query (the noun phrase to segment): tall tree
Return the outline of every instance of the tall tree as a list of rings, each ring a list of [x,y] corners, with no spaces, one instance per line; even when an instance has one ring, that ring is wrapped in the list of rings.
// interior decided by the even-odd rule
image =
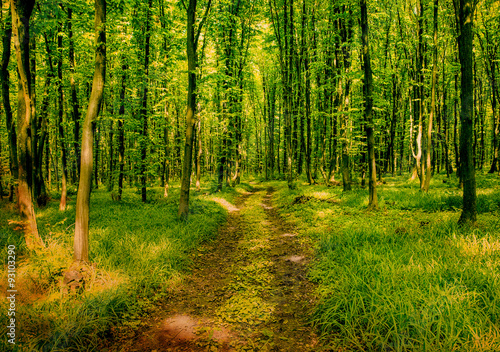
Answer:
[[[57,48],[58,52],[57,71],[57,86],[58,116],[57,123],[59,135],[59,143],[61,150],[62,183],[61,192],[61,197],[59,206],[59,210],[63,211],[66,209],[67,197],[67,187],[68,175],[66,141],[64,132],[63,117],[64,110],[62,73],[63,57],[62,53],[63,51],[62,20],[59,23],[57,34]]]
[[[369,172],[369,200],[368,209],[378,209],[378,203],[376,185],[376,173],[375,146],[373,115],[373,98],[372,94],[373,90],[373,81],[370,57],[369,40],[369,32],[368,21],[367,4],[366,0],[360,0],[361,20],[361,28],[362,50],[364,77],[363,88],[365,103],[364,112],[365,124],[365,128],[367,140],[367,148]]]
[[[96,119],[100,111],[103,95],[105,79],[106,59],[106,0],[95,0],[95,20],[96,42],[95,69],[92,85],[92,89],[87,111],[82,130],[82,148],[80,174],[76,208],[76,214],[74,244],[74,259],[78,262],[88,262],[89,258],[89,225],[90,195],[92,178],[93,158],[93,142],[94,138],[93,133],[92,124]]]
[[[430,191],[429,190],[431,177],[431,161],[433,120],[437,110],[436,105],[436,96],[437,74],[437,67],[438,49],[437,45],[438,25],[438,0],[434,0],[433,13],[433,54],[432,58],[433,66],[432,70],[431,105],[431,109],[428,121],[426,157],[425,178],[422,190],[426,192]]]
[[[72,8],[70,5],[67,10],[67,22],[69,45],[69,54],[70,76],[70,89],[71,91],[70,100],[72,108],[72,116],[74,123],[74,128],[73,132],[74,136],[74,140],[73,144],[75,153],[75,160],[77,168],[77,177],[79,177],[80,171],[80,111],[79,103],[77,93],[77,86],[75,78],[76,68],[76,64],[74,47],[73,28]]]
[[[475,4],[474,0],[454,0],[455,13],[457,24],[459,57],[461,68],[461,88],[460,97],[461,101],[460,120],[461,124],[460,143],[460,175],[463,182],[463,209],[459,221],[460,224],[475,224],[477,215],[476,202],[476,188],[475,173],[473,153],[473,98],[474,94],[473,75],[473,34],[474,10]]]
[[[141,157],[140,168],[141,190],[142,201],[146,202],[147,198],[146,187],[146,161],[148,145],[147,141],[148,121],[148,112],[147,108],[148,104],[148,81],[149,71],[150,49],[151,27],[151,14],[152,0],[149,0],[146,12],[146,23],[144,37],[145,35],[144,44],[144,71],[142,99],[142,103],[140,111],[140,117],[142,121],[141,138],[140,145],[141,143]]]
[[[9,73],[8,68],[11,52],[12,27],[10,9],[4,20],[3,17],[3,8],[1,12],[2,16],[2,60],[0,70],[0,75],[2,91],[2,100],[6,118],[6,125],[8,136],[8,142],[10,154],[9,165],[12,177],[16,180],[18,179],[18,168],[17,145],[17,138],[16,127],[13,118],[12,110],[10,102],[9,85],[10,76]],[[13,201],[14,191],[14,182],[11,182],[10,186],[9,201]]]
[[[196,85],[196,81],[197,75],[196,71],[198,64],[197,51],[198,43],[203,25],[208,15],[211,5],[212,0],[208,0],[204,15],[199,25],[195,29],[196,17],[197,0],[190,0],[186,9],[187,13],[187,48],[188,70],[188,87],[187,102],[186,125],[184,152],[184,157],[182,165],[182,169],[180,198],[178,214],[179,218],[184,219],[188,218],[189,204],[190,182],[192,167],[192,155],[195,129],[196,119],[196,102],[197,98]]]
[[[33,248],[39,245],[43,246],[43,241],[39,235],[33,203],[32,181],[33,177],[32,172],[33,153],[32,144],[32,130],[35,108],[33,99],[34,85],[30,68],[30,18],[35,4],[35,0],[11,0],[11,6],[13,37],[16,53],[19,83],[18,102],[19,100],[18,119],[18,188],[17,192],[19,209],[22,217],[27,220],[26,229],[26,243],[29,248]]]

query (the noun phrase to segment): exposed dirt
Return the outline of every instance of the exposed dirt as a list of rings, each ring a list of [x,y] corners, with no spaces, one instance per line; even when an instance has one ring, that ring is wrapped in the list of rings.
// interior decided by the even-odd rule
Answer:
[[[305,239],[295,233],[293,226],[280,217],[271,202],[273,188],[255,190],[239,197],[235,205],[231,205],[227,223],[220,228],[217,240],[206,244],[194,254],[191,274],[168,289],[168,295],[163,302],[143,323],[143,327],[137,329],[127,336],[114,336],[112,343],[105,347],[107,351],[311,351],[320,349],[318,340],[306,319],[313,302],[313,285],[306,277],[307,266],[311,256],[311,249]]]

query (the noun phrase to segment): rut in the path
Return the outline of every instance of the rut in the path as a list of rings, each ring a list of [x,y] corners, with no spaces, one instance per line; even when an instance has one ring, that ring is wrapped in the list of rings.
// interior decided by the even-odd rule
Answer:
[[[312,284],[307,280],[306,271],[311,251],[306,241],[296,234],[292,226],[279,217],[271,202],[273,188],[255,190],[240,197],[229,215],[227,223],[220,228],[217,240],[202,247],[195,255],[192,272],[187,278],[170,289],[164,304],[155,317],[149,317],[148,327],[136,332],[137,336],[133,340],[117,341],[120,347],[112,350],[132,351],[311,351],[319,349],[317,338],[307,323],[308,313],[312,306]]]

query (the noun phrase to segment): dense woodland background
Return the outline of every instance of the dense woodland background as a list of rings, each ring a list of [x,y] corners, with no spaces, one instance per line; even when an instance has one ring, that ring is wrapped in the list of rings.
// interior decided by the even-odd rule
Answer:
[[[287,237],[315,255],[306,275],[316,286],[309,319],[327,346],[341,350],[442,351],[490,351],[500,349],[499,217],[500,133],[499,81],[500,43],[500,2],[496,0],[327,1],[307,0],[108,0],[3,0],[1,13],[2,61],[0,68],[2,99],[0,119],[0,211],[0,253],[6,253],[7,245],[15,245],[18,256],[19,315],[23,317],[21,341],[34,350],[101,350],[113,342],[128,342],[150,319],[195,258],[203,265],[204,242],[215,239],[237,203],[241,208],[238,236],[249,242],[227,252],[247,255],[251,265],[260,265],[255,277],[246,275],[237,265],[213,265],[237,284],[223,288],[230,295],[242,294],[245,299],[227,299],[214,308],[222,321],[243,332],[251,320],[273,322],[271,312],[263,319],[254,302],[283,289],[273,263],[280,255],[252,253],[254,240],[282,239],[270,223],[294,233]],[[279,332],[250,333],[242,346],[281,346]],[[254,285],[263,278],[267,285]]]
[[[143,201],[147,201],[146,188],[159,182],[167,195],[169,183],[180,180],[186,133],[187,56],[192,55],[195,108],[193,119],[193,183],[199,184],[201,176],[210,175],[219,188],[239,182],[241,174],[259,174],[268,179],[284,177],[289,172],[292,179],[303,176],[311,183],[335,184],[341,180],[346,190],[351,182],[365,182],[367,147],[365,132],[362,53],[359,4],[352,1],[223,1],[194,3],[195,52],[186,54],[186,17],[191,9],[182,1],[111,1],[107,3],[106,26],[106,73],[103,100],[99,116],[93,123],[94,149],[93,187],[120,191],[125,186],[142,187]],[[374,1],[368,3],[369,44],[373,77],[373,117],[374,147],[378,176],[408,173],[421,179],[421,189],[428,190],[430,186],[425,172],[450,174],[460,170],[460,98],[461,76],[457,39],[459,27],[453,1]],[[43,203],[44,193],[62,188],[61,209],[65,206],[66,189],[79,182],[82,122],[91,93],[95,51],[94,8],[88,1],[65,2],[37,1],[31,16],[29,65],[33,90],[34,114],[31,128],[33,197]],[[473,45],[473,165],[478,170],[498,172],[499,127],[498,94],[499,18],[498,1],[478,1],[474,14]],[[3,27],[1,157],[2,194],[9,192],[11,200],[16,179],[16,128],[18,80],[12,40],[9,3],[4,1],[2,15]]]

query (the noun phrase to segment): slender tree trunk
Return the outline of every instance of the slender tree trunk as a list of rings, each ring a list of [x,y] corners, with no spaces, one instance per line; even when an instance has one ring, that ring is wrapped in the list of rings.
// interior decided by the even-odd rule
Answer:
[[[78,190],[76,209],[75,235],[74,240],[74,259],[78,262],[89,262],[89,221],[90,199],[93,159],[93,135],[92,124],[98,116],[101,106],[103,94],[105,78],[106,58],[106,37],[105,33],[106,17],[106,0],[95,0],[95,26],[97,42],[95,61],[95,69],[92,86],[92,90],[86,115],[83,126],[82,137],[82,148],[80,178]]]
[[[201,120],[197,122],[197,132],[196,136],[197,140],[197,145],[196,166],[196,191],[200,191],[201,190],[200,186],[201,174],[201,161],[202,149],[201,130]]]
[[[424,81],[423,69],[424,53],[423,43],[424,27],[424,9],[423,0],[419,0],[418,32],[418,42],[416,62],[417,69],[416,67],[417,84],[415,87],[416,93],[415,100],[415,116],[418,117],[418,129],[416,141],[417,146],[416,163],[416,169],[420,182],[420,188],[424,189],[425,165],[422,161],[423,153],[422,146],[423,142],[424,118],[424,107],[423,103],[424,97],[424,91],[423,87]]]
[[[368,36],[369,31],[368,24],[367,4],[365,0],[360,0],[361,14],[362,47],[363,57],[364,81],[363,88],[365,100],[365,108],[364,112],[365,120],[365,127],[367,139],[367,146],[369,170],[369,203],[368,208],[374,210],[378,209],[378,203],[376,185],[376,165],[374,145],[375,144],[373,127],[374,128],[372,112],[373,104],[372,87],[373,83]]]
[[[188,217],[189,205],[190,182],[192,166],[192,153],[194,137],[195,132],[194,127],[196,120],[195,116],[196,110],[196,68],[197,64],[195,40],[195,31],[194,27],[196,20],[196,0],[190,0],[187,12],[187,46],[188,68],[188,90],[187,103],[186,126],[184,152],[184,157],[182,165],[182,172],[180,198],[178,216],[185,221]]]
[[[123,186],[124,176],[125,152],[125,139],[124,126],[125,104],[126,78],[126,74],[128,67],[125,63],[123,56],[122,59],[123,60],[122,67],[122,71],[120,93],[120,106],[118,114],[119,115],[118,124],[118,161],[119,165],[118,186],[118,200],[122,199]]]
[[[80,121],[79,104],[77,94],[77,89],[75,79],[76,63],[75,59],[74,46],[73,32],[72,27],[72,8],[68,6],[67,14],[68,12],[68,28],[69,50],[70,79],[70,88],[71,92],[70,97],[71,97],[70,101],[72,109],[72,118],[74,122],[74,140],[73,145],[75,152],[75,160],[77,167],[77,177],[79,177],[80,171],[80,143],[79,145],[80,137]]]
[[[95,167],[93,168],[94,174],[94,183],[95,189],[98,189],[99,181],[99,164],[100,142],[100,121],[95,120],[92,125],[95,147],[95,152],[93,153],[94,157],[94,163]]]
[[[146,162],[148,143],[147,144],[148,126],[147,104],[148,102],[148,86],[149,66],[150,52],[151,22],[150,15],[152,4],[152,0],[148,0],[148,4],[146,18],[145,39],[144,74],[143,83],[142,106],[140,112],[140,116],[142,121],[141,138],[140,144],[141,146],[141,161],[140,168],[141,190],[142,202],[146,202],[147,199],[146,184],[147,179],[146,174]]]
[[[197,0],[189,0],[187,11],[187,48],[188,70],[188,89],[187,102],[186,125],[184,152],[184,157],[182,167],[181,185],[178,217],[184,220],[188,219],[189,204],[190,182],[192,167],[192,157],[193,143],[195,131],[194,128],[196,121],[196,98],[197,100],[196,85],[197,51],[198,40],[204,20],[205,20],[211,5],[211,0],[207,4],[205,15],[198,27],[197,31],[195,31]]]
[[[463,183],[463,210],[459,220],[459,224],[475,224],[477,215],[476,204],[476,192],[475,171],[473,163],[472,138],[473,138],[473,93],[474,91],[472,65],[473,65],[473,38],[474,4],[474,0],[454,0],[455,12],[458,19],[459,34],[458,39],[459,56],[461,68],[461,94],[460,92],[461,104],[460,119],[461,123],[460,146],[460,172]]]
[[[163,130],[164,136],[163,134],[164,144],[164,152],[165,156],[164,165],[164,198],[168,197],[169,186],[170,180],[170,156],[169,137],[169,133],[167,126],[165,126]],[[168,110],[166,105],[165,107],[165,115],[167,119],[168,117]]]
[[[114,157],[114,121],[110,119],[109,142],[109,171],[108,186],[108,190],[109,192],[113,191],[114,185],[114,164],[115,166]],[[111,116],[114,116],[113,111],[111,111]]]
[[[67,180],[68,176],[67,167],[67,160],[63,122],[63,116],[64,108],[63,97],[62,74],[62,59],[63,61],[62,52],[62,21],[58,27],[57,44],[58,51],[57,72],[58,77],[57,86],[58,112],[58,118],[57,122],[59,135],[59,143],[61,150],[62,179],[62,189],[60,202],[59,206],[59,210],[63,211],[66,209],[67,195]]]
[[[20,90],[19,91],[18,128],[18,167],[19,171],[18,178],[18,204],[21,215],[27,222],[25,231],[27,248],[34,248],[37,246],[44,246],[42,239],[39,235],[33,203],[32,180],[32,165],[33,159],[32,150],[31,131],[34,117],[35,107],[32,98],[34,84],[30,70],[30,47],[29,43],[30,33],[30,18],[35,2],[34,0],[23,1],[19,0],[11,0],[11,7],[13,35],[16,54]]]
[[[455,163],[457,170],[457,175],[459,178],[459,186],[461,189],[462,185],[462,178],[460,172],[460,160],[458,140],[458,113],[457,115],[458,109],[458,74],[455,74],[455,86],[454,109],[454,135],[453,139],[455,155]]]
[[[18,177],[18,173],[19,169],[18,165],[17,146],[17,138],[16,127],[14,122],[10,100],[9,87],[9,80],[10,80],[8,68],[11,52],[11,47],[12,27],[10,11],[9,11],[5,20],[2,19],[3,28],[2,37],[2,42],[3,46],[1,68],[0,74],[2,90],[2,100],[6,118],[6,127],[8,135],[9,155],[9,165],[11,174],[14,179],[10,184],[9,201],[13,202],[14,190],[14,184]],[[3,11],[1,11],[2,15],[3,17]]]
[[[427,139],[426,165],[425,180],[423,184],[423,191],[427,192],[429,191],[431,176],[431,166],[432,144],[432,138],[433,120],[436,113],[436,96],[437,74],[437,60],[438,52],[437,42],[438,20],[438,0],[434,0],[434,12],[433,30],[434,28],[433,39],[434,44],[433,53],[432,83],[431,94],[431,109],[428,122]]]

